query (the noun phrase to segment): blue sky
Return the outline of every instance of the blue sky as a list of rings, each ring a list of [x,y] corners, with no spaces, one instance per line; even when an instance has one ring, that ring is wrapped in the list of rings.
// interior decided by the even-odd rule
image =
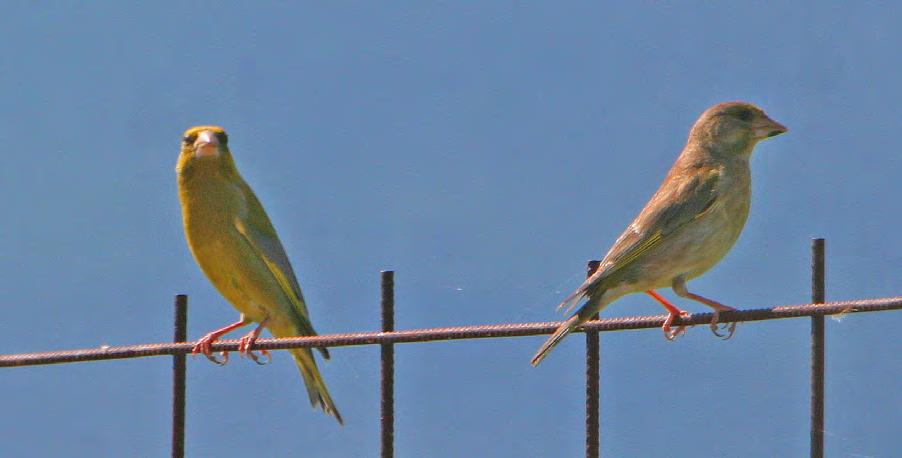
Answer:
[[[298,274],[320,333],[374,330],[379,327],[379,270],[396,269],[398,329],[559,319],[552,307],[581,282],[585,260],[600,257],[651,195],[685,142],[686,132],[701,111],[719,101],[742,99],[758,104],[791,131],[759,145],[753,158],[753,204],[746,229],[729,256],[689,288],[741,309],[808,302],[809,248],[811,237],[827,238],[827,298],[835,300],[899,295],[902,285],[899,131],[902,126],[898,21],[902,8],[894,4],[798,3],[782,5],[719,3],[603,5],[599,2],[405,2],[279,3],[161,2],[8,3],[0,20],[0,184],[6,218],[0,236],[0,281],[5,313],[0,328],[0,353],[12,353],[167,341],[171,338],[172,296],[190,295],[189,335],[192,340],[238,316],[195,267],[182,234],[174,171],[181,131],[195,124],[219,124],[227,128],[237,164],[268,210]],[[808,446],[808,319],[741,324],[732,340],[722,343],[701,326],[670,343],[657,331],[609,333],[602,336],[602,453],[606,456],[803,456]],[[583,444],[583,338],[565,341],[538,369],[527,364],[543,337],[397,346],[397,457],[581,456]],[[235,357],[225,368],[189,358],[188,456],[375,456],[378,449],[378,348],[336,348],[322,370],[347,426],[310,409],[298,372],[284,352],[263,368]],[[7,414],[0,418],[2,456],[165,456],[169,449],[169,357],[0,370],[0,389]],[[902,421],[900,312],[827,320],[826,455],[884,457],[898,455],[898,426]],[[603,312],[607,317],[663,313],[650,297],[626,296]],[[708,312],[701,304],[677,302],[692,312]]]

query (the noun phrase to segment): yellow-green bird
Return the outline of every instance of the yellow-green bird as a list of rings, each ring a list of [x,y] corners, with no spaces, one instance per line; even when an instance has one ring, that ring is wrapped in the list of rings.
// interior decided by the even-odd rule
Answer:
[[[316,335],[300,288],[290,263],[276,232],[259,200],[238,172],[229,149],[227,133],[219,126],[199,126],[188,129],[183,135],[180,154],[176,168],[184,229],[189,247],[196,261],[214,286],[241,313],[239,321],[207,334],[196,343],[192,353],[202,353],[215,362],[223,364],[212,356],[211,344],[227,332],[252,323],[259,323],[256,329],[241,339],[239,352],[259,363],[259,358],[250,350],[264,326],[276,337]],[[309,348],[290,350],[305,382],[311,404],[322,409],[342,423],[342,419],[318,370],[313,353]],[[326,348],[318,348],[324,358],[330,358]]]
[[[715,310],[710,327],[716,335],[729,338],[735,330],[735,322],[730,326],[728,335],[718,334],[717,325],[719,312],[733,309],[720,303],[687,291],[686,282],[713,267],[730,249],[738,238],[748,216],[751,195],[749,159],[758,141],[787,132],[786,127],[768,117],[760,108],[746,102],[726,102],[707,108],[691,128],[687,144],[655,194],[606,254],[596,272],[557,307],[571,309],[584,298],[586,303],[573,315],[545,342],[532,359],[533,366],[539,364],[558,343],[578,326],[623,295],[644,291],[660,302],[670,313],[663,327],[665,336],[669,341],[684,332],[684,325],[675,331],[670,328],[675,317],[688,315],[655,293],[654,289],[669,287],[679,296],[704,303]]]

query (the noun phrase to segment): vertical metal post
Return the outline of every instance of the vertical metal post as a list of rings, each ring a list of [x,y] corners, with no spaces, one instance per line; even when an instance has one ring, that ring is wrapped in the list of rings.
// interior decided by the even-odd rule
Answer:
[[[600,389],[599,374],[600,348],[598,332],[586,332],[586,450],[586,458],[599,458],[599,393]],[[587,265],[587,277],[591,276],[599,267],[600,261],[589,261]],[[591,320],[596,320],[600,317],[596,313]]]
[[[394,357],[393,344],[381,344],[381,458],[390,458],[394,456],[393,442],[394,430]],[[381,292],[382,332],[394,332],[394,271],[382,271],[381,276]]]
[[[815,458],[823,458],[824,454],[824,390],[825,368],[825,339],[824,316],[811,316],[811,335],[812,339],[811,356],[811,436],[810,457]],[[825,242],[823,238],[812,239],[812,304],[825,303]]]
[[[172,410],[172,458],[184,458],[185,432],[186,379],[186,354],[173,355],[173,387]],[[187,338],[187,295],[176,295],[175,300],[174,342],[185,342]]]

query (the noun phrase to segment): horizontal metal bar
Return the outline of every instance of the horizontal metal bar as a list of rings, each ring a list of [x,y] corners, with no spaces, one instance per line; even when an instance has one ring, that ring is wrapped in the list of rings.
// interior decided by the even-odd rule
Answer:
[[[552,333],[563,322],[540,322],[469,326],[410,330],[390,332],[369,332],[257,340],[254,348],[271,350],[292,348],[329,347],[434,341],[465,339],[528,336]],[[9,367],[167,355],[186,354],[191,352],[194,343],[160,343],[123,346],[107,346],[98,348],[49,352],[0,355],[0,367]],[[902,296],[874,299],[845,301],[789,306],[778,306],[772,308],[721,312],[719,319],[720,323],[757,321],[810,316],[818,316],[902,309]],[[657,328],[662,326],[666,315],[601,319],[588,322],[578,328],[577,332],[588,330],[603,332],[633,329]],[[712,318],[712,313],[700,313],[683,319],[675,320],[673,324],[700,325],[709,323]],[[223,340],[212,345],[212,351],[237,351],[238,340]]]

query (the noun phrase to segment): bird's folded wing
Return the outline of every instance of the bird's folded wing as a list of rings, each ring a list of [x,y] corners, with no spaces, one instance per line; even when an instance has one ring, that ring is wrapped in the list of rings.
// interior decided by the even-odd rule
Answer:
[[[716,189],[720,173],[715,169],[702,169],[693,173],[691,177],[678,181],[670,179],[665,182],[634,221],[618,239],[605,257],[599,270],[592,278],[605,278],[635,261],[665,240],[677,233],[689,223],[711,210],[717,203]]]
[[[279,285],[281,290],[292,306],[294,320],[299,329],[307,335],[317,335],[309,319],[308,311],[299,285],[287,256],[275,230],[272,226],[260,203],[252,193],[245,193],[249,200],[247,207],[247,215],[244,219],[236,217],[233,222],[236,230],[243,236],[252,250],[262,261]],[[324,357],[328,358],[328,354],[322,349]]]

